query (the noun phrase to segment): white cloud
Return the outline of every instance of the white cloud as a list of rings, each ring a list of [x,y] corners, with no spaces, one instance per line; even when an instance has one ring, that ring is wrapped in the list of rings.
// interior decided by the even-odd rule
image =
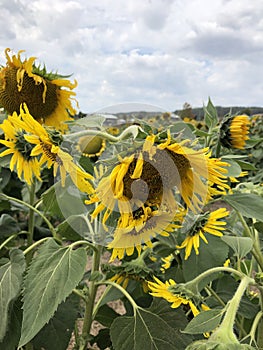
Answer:
[[[262,18],[263,4],[261,0],[250,2],[243,0],[157,0],[102,0],[98,2],[82,0],[19,0],[2,0],[0,18],[1,22],[0,63],[5,64],[4,49],[9,46],[16,54],[19,49],[26,49],[26,56],[37,56],[39,61],[45,63],[48,69],[57,70],[62,74],[74,73],[73,77],[78,80],[77,96],[82,111],[91,112],[109,105],[130,102],[137,102],[160,106],[168,110],[173,110],[181,107],[185,101],[199,107],[210,95],[215,104],[228,105],[262,105],[262,68],[261,59],[263,51]]]

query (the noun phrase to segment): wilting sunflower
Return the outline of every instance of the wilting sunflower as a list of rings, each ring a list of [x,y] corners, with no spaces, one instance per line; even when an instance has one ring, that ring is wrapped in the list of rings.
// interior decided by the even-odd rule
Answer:
[[[118,158],[119,162],[109,169],[99,182],[94,194],[85,204],[98,203],[91,215],[95,219],[99,214],[106,231],[106,225],[110,217],[115,215],[116,229],[113,234],[113,239],[108,246],[112,250],[112,259],[117,258],[122,259],[125,253],[132,256],[135,248],[140,253],[142,244],[150,245],[152,238],[159,234],[167,234],[172,223],[180,211],[181,199],[175,199],[174,189],[181,195],[184,206],[196,212],[205,204],[210,196],[209,187],[215,184],[219,185],[223,188],[228,188],[225,172],[226,163],[214,158],[210,158],[210,154],[207,149],[197,150],[187,146],[188,140],[178,143],[174,141],[168,131],[166,140],[160,139],[155,135],[149,135],[142,144],[132,153]],[[119,217],[116,221],[116,213]]]
[[[60,75],[46,72],[46,68],[40,68],[35,65],[35,57],[23,60],[21,58],[21,54],[23,50],[19,51],[17,55],[9,56],[10,49],[8,47],[5,51],[7,61],[5,66],[0,69],[0,104],[10,115],[14,112],[19,113],[21,103],[26,103],[32,116],[39,122],[49,126],[53,126],[57,129],[62,131],[67,130],[67,126],[64,122],[72,119],[69,115],[73,115],[77,112],[72,106],[72,101],[76,94],[72,90],[77,86],[77,82],[72,83],[67,79]]]
[[[135,250],[140,254],[143,246],[153,247],[151,240],[158,235],[167,236],[177,228],[179,227],[171,212],[161,209],[155,210],[149,207],[144,208],[140,208],[126,216],[127,215],[121,215],[118,222],[117,227],[114,232],[113,240],[108,244],[108,248],[112,249],[111,262],[116,258],[123,259],[125,253],[129,256],[133,254]]]
[[[192,300],[184,296],[179,293],[175,293],[172,288],[176,286],[176,284],[175,280],[169,279],[169,281],[162,282],[162,281],[155,277],[154,278],[155,282],[148,282],[148,287],[150,290],[150,294],[155,297],[157,297],[165,299],[169,302],[172,303],[171,307],[173,308],[177,308],[182,305],[189,305],[190,309],[195,317],[200,312],[195,305]]]
[[[205,232],[219,237],[223,235],[222,232],[225,228],[226,222],[221,220],[221,219],[225,217],[230,213],[224,208],[220,208],[215,211],[199,215],[197,219],[189,231],[187,236],[181,245],[177,246],[178,249],[182,249],[185,248],[185,260],[187,260],[190,255],[193,247],[197,256],[199,254],[200,238],[208,245],[208,241],[205,236]]]
[[[246,115],[238,115],[236,116],[232,116],[222,123],[220,130],[220,141],[222,145],[228,148],[244,149],[245,147],[246,142],[249,138],[248,133],[249,135],[249,128],[250,124],[249,117]]]
[[[16,170],[18,176],[21,180],[25,180],[30,186],[35,176],[41,182],[40,171],[41,167],[38,158],[34,156],[31,156],[31,152],[34,146],[28,143],[25,137],[25,131],[18,125],[8,118],[4,120],[0,127],[4,131],[5,135],[5,140],[0,140],[0,143],[7,147],[7,149],[0,153],[0,158],[8,155],[12,155],[9,166],[11,171]],[[14,114],[14,118],[18,118],[16,111]]]
[[[59,132],[52,129],[48,130],[34,119],[29,112],[29,111],[25,103],[20,108],[20,113],[19,115],[15,112],[4,121],[3,125],[7,125],[7,127],[2,127],[8,138],[13,137],[12,129],[10,133],[10,125],[14,126],[19,131],[23,138],[20,137],[19,142],[23,141],[23,145],[16,143],[14,147],[5,141],[0,141],[11,149],[5,151],[2,155],[10,154],[14,148],[19,150],[23,146],[27,151],[26,155],[30,163],[34,161],[38,166],[39,173],[34,173],[37,177],[39,179],[41,167],[46,166],[49,168],[53,165],[53,172],[55,177],[60,171],[62,186],[66,185],[65,184],[66,175],[69,174],[73,182],[80,190],[89,194],[93,192],[93,187],[89,181],[93,178],[90,174],[88,174],[75,164],[71,155],[64,151],[59,146],[63,139]],[[15,157],[10,164],[10,169],[17,160]],[[19,164],[17,163],[18,176],[21,171],[19,166],[21,163],[21,159]],[[36,166],[31,169],[35,170]]]
[[[77,144],[77,149],[83,156],[91,158],[94,157],[99,157],[104,151],[106,147],[106,141],[102,138],[98,136],[94,136],[89,135],[81,137],[80,137]]]

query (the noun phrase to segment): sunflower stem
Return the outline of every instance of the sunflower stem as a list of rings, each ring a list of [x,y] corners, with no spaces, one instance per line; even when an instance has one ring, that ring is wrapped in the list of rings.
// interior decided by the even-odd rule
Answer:
[[[245,235],[253,240],[253,246],[252,253],[254,257],[261,269],[262,271],[263,269],[263,256],[261,252],[260,243],[258,237],[259,236],[253,236],[253,235],[242,214],[240,214],[237,210],[236,212],[243,226]]]
[[[85,310],[82,329],[81,338],[80,343],[79,350],[82,350],[86,349],[89,338],[91,326],[93,321],[93,317],[92,317],[95,304],[95,301],[98,285],[93,279],[89,284],[89,295],[87,300],[85,304]],[[100,262],[101,256],[102,246],[96,245],[96,250],[94,250],[93,257],[92,265],[91,274],[92,275],[100,269]]]
[[[34,179],[31,185],[32,186],[28,186],[29,194],[29,203],[31,207],[29,208],[28,227],[27,245],[30,246],[33,244],[34,227],[35,223],[35,216],[34,218],[35,213],[33,205],[34,205],[35,197],[35,193],[36,185],[35,187],[35,183]],[[28,265],[31,261],[33,257],[33,250],[32,250],[26,255],[26,260]]]
[[[54,238],[58,240],[57,234],[55,229],[51,222],[47,219],[45,215],[40,212],[40,211],[30,204],[27,203],[14,197],[10,197],[2,193],[0,194],[0,198],[1,198],[18,203],[30,209],[36,213],[44,220],[51,232]]]
[[[127,128],[118,136],[114,136],[105,132],[104,132],[97,130],[91,130],[89,129],[81,131],[66,135],[63,136],[64,140],[72,141],[80,138],[81,137],[91,135],[98,136],[106,140],[113,142],[118,142],[122,140],[128,136],[129,135],[133,135],[134,139],[138,135],[139,131],[143,129],[136,125],[132,125]]]
[[[215,341],[215,340],[219,341],[223,343],[239,343],[233,331],[236,316],[240,303],[242,297],[246,289],[251,282],[251,278],[244,275],[234,295],[230,301],[228,301],[225,315],[223,320],[218,329],[214,332],[210,338],[210,340]]]
[[[222,272],[226,272],[233,273],[242,279],[247,276],[246,275],[239,271],[229,267],[225,267],[224,266],[220,267],[215,267],[205,271],[190,281],[185,283],[188,287],[188,289],[192,289],[195,293],[198,288],[199,283],[205,278],[215,273]],[[255,283],[254,279],[250,278],[250,283],[254,284]]]
[[[138,306],[134,300],[131,296],[123,287],[116,283],[112,281],[103,281],[98,283],[99,284],[103,284],[110,285],[120,290],[124,296],[128,299],[131,304],[133,308],[134,314],[138,308]]]

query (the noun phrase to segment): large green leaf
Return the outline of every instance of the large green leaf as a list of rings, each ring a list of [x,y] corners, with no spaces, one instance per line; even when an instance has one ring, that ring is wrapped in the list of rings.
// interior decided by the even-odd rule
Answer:
[[[17,350],[17,348],[19,341],[21,333],[22,315],[22,303],[19,297],[12,305],[10,310],[10,314],[9,323],[8,329],[2,342],[0,342],[0,349],[7,350]]]
[[[232,248],[235,253],[240,259],[246,256],[251,250],[253,246],[253,240],[249,237],[243,237],[229,236],[225,236],[221,238],[223,239],[222,240]]]
[[[201,273],[209,269],[210,268],[218,266],[222,266],[226,259],[229,249],[226,243],[223,242],[220,237],[215,236],[207,234],[206,237],[208,241],[208,244],[205,243],[200,239],[199,255],[197,255],[193,249],[190,256],[187,260],[183,260],[183,273],[186,281],[191,280]]]
[[[199,334],[209,332],[214,330],[219,324],[224,313],[222,309],[212,309],[214,310],[210,310],[204,311],[199,314],[190,321],[186,327],[183,332],[186,333],[195,334]]]
[[[25,269],[25,261],[24,256],[22,251],[18,249],[13,249],[10,253],[10,261],[4,265],[0,269],[0,313],[1,317],[0,330],[0,341],[2,341],[5,335],[7,330],[9,310],[10,305],[12,301],[14,301],[19,294],[21,289],[22,275]]]
[[[235,193],[237,194],[228,195],[224,196],[223,199],[224,200],[235,209],[240,212],[243,216],[250,218],[254,218],[260,221],[263,221],[263,198],[260,196],[255,194],[243,193]]]
[[[40,249],[38,255],[33,259],[24,282],[24,312],[23,317],[22,332],[19,346],[23,346],[33,338],[51,318],[59,305],[72,291],[81,280],[85,271],[86,261],[86,253],[84,247],[74,250],[70,247],[60,247],[53,239],[49,239]]]
[[[33,340],[34,349],[39,350],[44,349],[42,348],[48,349],[65,350],[68,346],[78,313],[79,309],[79,297],[72,293],[66,300],[66,301],[60,304],[52,319],[51,319],[47,325],[45,325]]]
[[[110,331],[113,347],[116,350],[136,350],[140,349],[147,350],[151,350],[155,349],[158,350],[162,349],[169,350],[184,350],[191,341],[191,338],[183,335],[179,329],[172,328],[168,323],[166,318],[159,314],[157,310],[153,313],[151,309],[142,309],[140,308],[136,310],[134,317],[128,317],[124,316],[116,318],[113,322]],[[173,310],[175,314],[177,312]]]

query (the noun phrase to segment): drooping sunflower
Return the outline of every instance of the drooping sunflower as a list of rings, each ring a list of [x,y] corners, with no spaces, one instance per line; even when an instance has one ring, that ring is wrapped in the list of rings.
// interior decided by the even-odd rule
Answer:
[[[31,156],[31,152],[33,148],[33,145],[29,144],[25,138],[25,131],[18,125],[8,118],[4,120],[0,127],[4,131],[5,135],[5,140],[0,140],[0,143],[8,148],[1,152],[0,157],[3,157],[8,155],[12,155],[9,166],[11,171],[16,170],[17,174],[20,179],[25,181],[29,185],[33,184],[32,183],[35,176],[41,182],[40,172],[41,174],[41,166],[37,157]],[[16,111],[14,114],[14,118],[18,118]]]
[[[67,79],[59,74],[47,73],[45,68],[36,67],[35,63],[36,57],[31,57],[22,61],[21,56],[22,50],[19,51],[17,55],[9,56],[10,49],[8,47],[5,51],[7,61],[5,66],[0,69],[0,104],[10,115],[14,112],[19,113],[21,103],[26,103],[31,114],[39,123],[54,127],[59,130],[65,131],[68,127],[64,122],[73,119],[71,118],[76,112],[72,105],[72,102],[76,93],[72,91],[77,85],[77,82],[72,83]]]
[[[235,116],[232,116],[226,119],[222,124],[220,128],[220,141],[222,145],[228,148],[243,149],[245,148],[246,141],[249,139],[249,135],[248,137],[249,131],[250,121],[248,116],[246,115],[239,115]]]
[[[108,248],[112,249],[111,262],[116,258],[122,260],[125,254],[125,253],[129,256],[133,254],[136,249],[139,255],[140,254],[143,246],[152,247],[152,239],[158,235],[167,236],[177,228],[180,226],[176,223],[176,219],[171,212],[162,209],[154,210],[149,207],[144,208],[140,208],[126,216],[127,215],[121,215],[118,222],[117,227],[114,232],[113,240],[108,244]]]
[[[150,245],[152,238],[159,234],[165,234],[169,233],[170,224],[174,223],[174,219],[180,212],[180,200],[175,199],[174,188],[178,191],[182,198],[183,205],[192,210],[196,211],[207,202],[211,195],[209,189],[215,182],[223,188],[228,188],[225,175],[227,163],[211,157],[207,149],[197,150],[187,146],[188,140],[178,143],[173,141],[168,130],[166,140],[160,139],[155,135],[149,135],[142,144],[134,152],[124,157],[118,157],[119,162],[109,169],[99,182],[94,194],[85,204],[98,203],[91,215],[95,219],[99,214],[106,231],[109,218],[115,213],[119,214],[112,240],[108,246],[112,250],[112,259],[117,258],[122,259],[125,253],[131,256],[135,249],[140,253],[142,244]]]
[[[222,231],[225,229],[226,222],[221,220],[221,219],[228,216],[229,212],[226,208],[220,208],[212,212],[199,215],[197,219],[189,231],[187,236],[182,243],[182,244],[177,246],[178,249],[182,249],[185,248],[185,259],[186,261],[191,254],[193,247],[197,256],[199,254],[200,238],[208,245],[208,240],[206,239],[205,232],[219,237],[223,235]]]
[[[27,156],[30,162],[37,162],[39,173],[38,179],[40,179],[40,170],[44,165],[49,168],[53,166],[54,177],[60,172],[62,187],[65,183],[66,176],[68,173],[73,182],[80,190],[89,194],[93,193],[93,188],[90,182],[93,177],[81,169],[78,165],[74,163],[71,155],[61,149],[59,145],[60,145],[63,139],[61,134],[55,130],[51,129],[47,129],[32,117],[25,103],[20,108],[20,113],[19,115],[15,112],[5,120],[3,124],[8,125],[13,125],[23,136],[24,147],[27,151]],[[10,133],[8,127],[2,127],[8,138],[12,137],[12,133]],[[13,148],[10,148],[10,150],[6,150],[2,155],[10,154]],[[8,147],[12,147],[4,141],[0,141]],[[19,163],[17,163],[18,176],[19,174]],[[16,149],[21,146],[16,144]],[[12,162],[16,163],[16,157]]]
[[[106,147],[106,140],[98,136],[94,136],[88,135],[86,136],[80,137],[77,144],[77,149],[83,156],[91,158],[95,157],[99,157],[104,151]]]
[[[155,282],[148,282],[148,287],[152,296],[162,298],[166,300],[171,303],[172,303],[171,307],[173,308],[177,308],[181,306],[182,305],[189,305],[190,308],[194,316],[195,316],[200,313],[200,312],[191,299],[178,293],[173,292],[173,287],[177,286],[174,280],[170,279],[167,281],[163,282],[156,277],[154,277]]]

